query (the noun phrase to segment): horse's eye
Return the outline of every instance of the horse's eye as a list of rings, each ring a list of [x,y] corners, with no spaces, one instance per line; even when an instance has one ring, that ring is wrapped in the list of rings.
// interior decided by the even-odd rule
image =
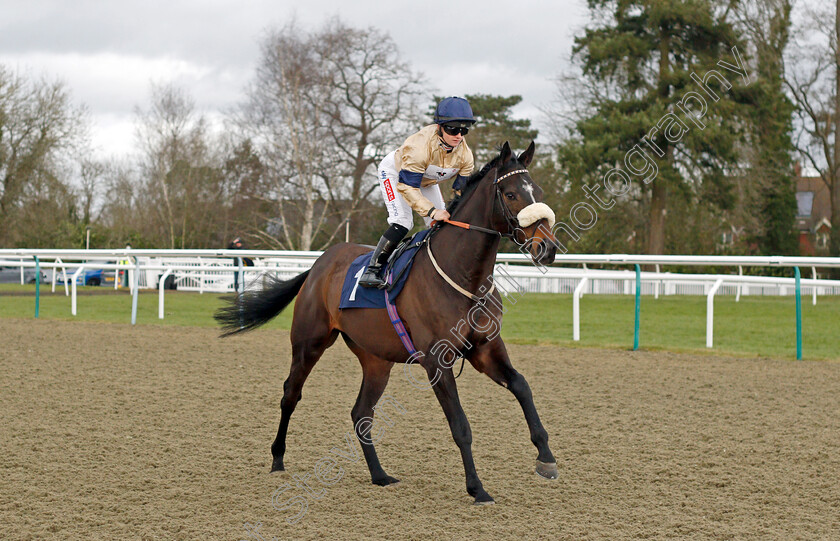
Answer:
[[[515,200],[516,196],[515,193],[509,192],[504,195],[510,200]]]

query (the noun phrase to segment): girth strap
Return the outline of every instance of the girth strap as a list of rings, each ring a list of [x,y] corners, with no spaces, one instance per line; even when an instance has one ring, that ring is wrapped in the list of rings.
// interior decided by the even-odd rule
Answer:
[[[390,320],[402,343],[412,357],[417,351],[415,346],[399,315],[395,304],[391,302],[387,288],[385,292],[386,309],[389,316]]]
[[[481,302],[482,298],[475,295],[466,290],[453,281],[439,266],[431,252],[430,243],[427,243],[426,246],[429,257],[434,267],[440,276],[451,286],[457,291],[475,302]],[[486,294],[486,296],[491,295],[495,288],[495,284],[494,284]]]

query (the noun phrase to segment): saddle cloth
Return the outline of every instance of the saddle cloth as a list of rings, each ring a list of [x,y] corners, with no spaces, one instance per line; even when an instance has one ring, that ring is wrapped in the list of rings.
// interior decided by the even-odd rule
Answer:
[[[358,283],[370,260],[371,252],[367,252],[356,258],[350,265],[343,284],[339,309],[360,308],[386,308],[385,290],[361,287]],[[416,253],[431,230],[426,229],[416,233],[401,251],[399,247],[390,260],[387,267],[382,273],[386,276],[390,276],[393,282],[388,288],[390,301],[393,303],[401,291],[408,276]]]

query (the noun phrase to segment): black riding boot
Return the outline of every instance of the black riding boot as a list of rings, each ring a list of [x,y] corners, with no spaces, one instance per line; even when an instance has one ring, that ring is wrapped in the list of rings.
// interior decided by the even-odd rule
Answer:
[[[359,283],[361,286],[371,288],[384,288],[386,284],[379,274],[391,254],[408,231],[403,225],[392,224],[380,239],[373,253],[369,264],[365,272],[360,278]]]

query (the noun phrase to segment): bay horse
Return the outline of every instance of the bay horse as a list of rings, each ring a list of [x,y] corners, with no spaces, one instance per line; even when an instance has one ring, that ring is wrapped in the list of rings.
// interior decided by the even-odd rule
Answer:
[[[540,264],[553,263],[557,242],[551,231],[555,214],[542,202],[543,192],[526,171],[534,156],[534,142],[517,158],[506,141],[497,157],[469,179],[463,193],[449,204],[451,223],[462,225],[438,224],[425,248],[418,251],[409,276],[395,304],[418,351],[424,353],[418,364],[425,369],[461,454],[465,471],[467,491],[479,505],[495,503],[480,482],[473,460],[471,428],[459,400],[450,349],[436,347],[444,336],[473,367],[513,393],[523,409],[531,440],[538,450],[536,472],[545,478],[556,479],[558,475],[555,459],[548,445],[548,436],[539,418],[527,380],[513,368],[498,329],[487,320],[492,317],[501,326],[502,313],[500,292],[482,285],[492,281],[496,253],[503,235],[525,244],[533,260]],[[417,355],[410,356],[394,328],[385,309],[339,309],[342,286],[350,263],[371,248],[347,242],[329,248],[316,260],[311,269],[285,282],[272,278],[262,291],[247,292],[232,299],[214,315],[224,328],[225,336],[253,329],[276,317],[297,295],[291,328],[292,360],[289,375],[284,384],[278,433],[271,449],[273,457],[271,471],[283,471],[288,422],[301,396],[303,384],[324,351],[341,335],[362,366],[363,380],[351,416],[374,485],[384,486],[399,482],[383,470],[372,442],[359,433],[360,420],[373,418],[375,407],[383,393],[395,363],[417,363]],[[478,303],[483,303],[483,311],[466,325],[465,316]],[[488,292],[481,299],[473,292]]]

